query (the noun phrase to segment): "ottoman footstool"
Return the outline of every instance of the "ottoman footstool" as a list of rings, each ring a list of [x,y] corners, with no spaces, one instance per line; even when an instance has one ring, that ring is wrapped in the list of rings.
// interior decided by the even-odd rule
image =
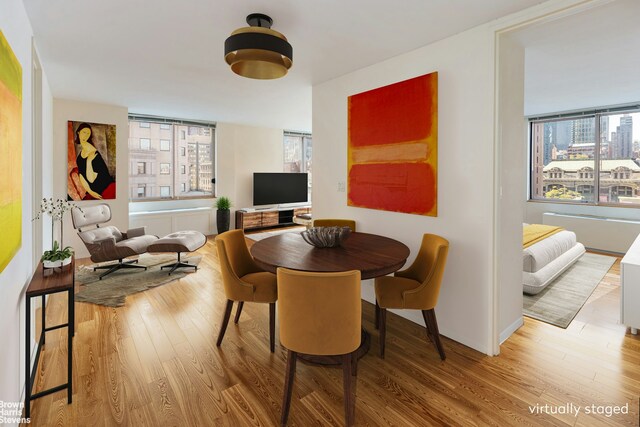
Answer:
[[[169,275],[178,268],[187,267],[195,268],[197,272],[197,266],[181,261],[181,252],[193,252],[206,244],[206,236],[198,231],[181,231],[167,235],[147,247],[148,252],[173,252],[177,253],[177,262],[160,267],[161,269],[170,268]]]

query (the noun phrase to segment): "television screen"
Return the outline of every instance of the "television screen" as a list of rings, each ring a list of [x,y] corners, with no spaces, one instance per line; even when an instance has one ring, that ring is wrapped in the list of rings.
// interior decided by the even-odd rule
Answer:
[[[254,173],[253,188],[253,206],[303,202],[308,202],[308,183],[307,173]]]

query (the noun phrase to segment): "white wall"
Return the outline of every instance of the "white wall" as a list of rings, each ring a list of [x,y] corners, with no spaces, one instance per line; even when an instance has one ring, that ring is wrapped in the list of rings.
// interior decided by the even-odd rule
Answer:
[[[128,229],[129,222],[128,211],[129,207],[128,194],[128,152],[128,138],[129,134],[128,125],[128,111],[127,107],[107,105],[60,99],[54,99],[53,108],[53,197],[66,198],[67,192],[67,124],[68,120],[110,124],[116,125],[116,199],[103,201],[109,205],[112,210],[112,220],[110,224],[124,230]],[[73,247],[78,258],[87,257],[89,253],[73,228],[70,215],[66,215],[64,226],[64,246],[68,245]],[[80,207],[100,203],[101,201],[82,201],[77,203]]]
[[[496,211],[496,269],[499,287],[498,292],[497,330],[500,342],[504,341],[518,328],[523,324],[522,307],[523,303],[522,286],[522,255],[519,249],[522,243],[522,220],[524,213],[522,202],[524,196],[522,191],[526,184],[526,147],[527,125],[524,119],[524,76],[525,54],[523,47],[510,33],[498,36],[498,120],[496,153],[498,157],[497,164],[502,166],[496,170],[496,181],[498,192]]]
[[[17,0],[2,1],[2,13],[0,13],[0,28],[22,66],[23,91],[22,142],[22,182],[23,186],[22,197],[22,246],[12,260],[0,274],[0,334],[3,344],[0,354],[0,401],[20,402],[24,383],[24,361],[25,335],[24,326],[25,312],[24,292],[34,270],[32,240],[32,218],[34,209],[32,199],[33,178],[32,161],[32,30],[22,2]],[[51,102],[46,76],[42,75],[47,89],[43,89],[43,105],[45,110]],[[42,127],[46,129],[46,124]]]
[[[218,195],[230,197],[232,204],[232,212],[238,209],[253,206],[253,172],[283,172],[284,157],[283,148],[283,129],[257,127],[226,123],[216,123],[217,156],[217,181]],[[234,227],[235,219],[232,213],[231,228]]]
[[[422,233],[435,233],[447,238],[451,245],[441,293],[436,310],[441,333],[446,336],[485,353],[491,352],[491,312],[493,231],[494,51],[494,35],[488,26],[482,26],[425,47],[313,87],[314,176],[313,207],[315,217],[337,217],[352,218],[357,221],[359,231],[381,234],[400,240],[410,247],[411,255],[408,262],[412,262],[418,250]],[[428,73],[439,72],[438,201],[438,218],[350,207],[346,206],[346,193],[337,191],[338,183],[347,181],[347,96]],[[422,324],[421,314],[417,311],[405,310],[398,313]],[[373,302],[372,283],[364,283],[363,298]]]

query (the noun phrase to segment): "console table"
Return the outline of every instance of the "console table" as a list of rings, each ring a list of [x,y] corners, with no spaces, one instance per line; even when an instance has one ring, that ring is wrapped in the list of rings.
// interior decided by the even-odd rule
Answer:
[[[294,219],[297,215],[304,214],[309,214],[311,211],[311,207],[307,206],[299,207],[277,208],[259,209],[254,209],[250,208],[242,209],[236,211],[236,229],[241,229],[248,230],[272,228],[295,225]]]
[[[69,265],[53,269],[44,269],[42,263],[39,264],[27,289],[25,299],[26,303],[25,344],[25,418],[30,418],[30,401],[61,390],[67,389],[67,396],[68,404],[72,403],[72,340],[75,328],[74,305],[75,265],[75,257]],[[32,394],[32,390],[37,370],[41,350],[45,343],[46,332],[58,329],[66,326],[68,330],[68,350],[67,383]],[[67,323],[47,327],[45,322],[46,318],[45,296],[60,292],[68,292],[68,314]],[[31,368],[31,298],[42,297],[42,328],[33,368]]]
[[[640,327],[640,236],[638,236],[621,261],[621,324],[631,327],[631,333],[635,335]]]

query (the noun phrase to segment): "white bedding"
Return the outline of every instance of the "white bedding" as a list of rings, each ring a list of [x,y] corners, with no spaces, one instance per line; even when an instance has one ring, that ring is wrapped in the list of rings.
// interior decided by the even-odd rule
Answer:
[[[534,273],[527,272],[523,272],[523,291],[528,294],[536,294],[540,292],[550,283],[580,258],[585,252],[584,246],[580,243],[576,243],[574,246],[562,254]]]
[[[577,242],[575,232],[564,230],[538,242],[523,250],[523,272],[534,273],[540,270],[544,267],[575,246]]]

